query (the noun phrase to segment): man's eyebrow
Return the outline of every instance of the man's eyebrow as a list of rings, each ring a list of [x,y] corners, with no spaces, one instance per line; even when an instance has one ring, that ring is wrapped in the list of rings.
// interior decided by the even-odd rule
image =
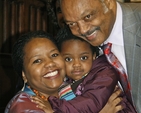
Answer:
[[[84,11],[81,15],[81,17],[83,17],[91,13],[90,10],[91,9],[88,9]]]
[[[86,11],[82,13],[83,18],[84,17],[91,14],[96,14],[97,10],[95,9],[91,10],[90,9],[86,10]]]
[[[91,11],[89,10],[91,9],[88,9],[84,11],[81,15],[79,19],[75,21],[71,21],[64,18],[64,21],[69,23],[70,22],[76,22],[82,19],[88,15],[92,14],[96,14],[97,10],[95,9]]]

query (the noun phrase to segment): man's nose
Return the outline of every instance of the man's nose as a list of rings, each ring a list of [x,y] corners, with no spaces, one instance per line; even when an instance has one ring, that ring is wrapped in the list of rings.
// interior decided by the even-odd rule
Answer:
[[[78,23],[78,29],[80,34],[82,35],[86,35],[86,33],[87,33],[89,29],[89,25],[85,22],[83,21],[85,20],[80,20],[82,21],[78,21],[77,25]]]

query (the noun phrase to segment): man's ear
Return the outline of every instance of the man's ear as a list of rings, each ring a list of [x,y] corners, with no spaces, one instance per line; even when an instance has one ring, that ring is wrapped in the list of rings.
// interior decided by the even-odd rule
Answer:
[[[96,58],[96,53],[94,53],[93,56],[93,60],[97,59]]]
[[[27,79],[24,72],[22,70],[22,77],[24,81],[24,83],[27,83]]]

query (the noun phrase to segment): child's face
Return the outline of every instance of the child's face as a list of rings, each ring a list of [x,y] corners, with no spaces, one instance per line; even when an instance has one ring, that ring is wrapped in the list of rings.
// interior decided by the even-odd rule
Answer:
[[[89,72],[92,66],[92,62],[94,57],[92,53],[92,51],[89,44],[87,42],[79,40],[75,40],[74,39],[70,40],[63,42],[61,49],[61,54],[65,61],[66,67],[66,72],[67,76],[73,79],[74,80],[78,80],[82,78],[85,74]]]
[[[43,93],[52,95],[51,94],[51,91],[58,91],[58,89],[63,82],[63,81],[65,74],[65,65],[64,61],[61,56],[57,48],[49,39],[43,38],[33,38],[35,39],[31,39],[31,41],[26,44],[24,48],[24,59],[23,63],[24,67],[24,71],[22,73],[23,78],[26,79],[28,84],[33,88]]]

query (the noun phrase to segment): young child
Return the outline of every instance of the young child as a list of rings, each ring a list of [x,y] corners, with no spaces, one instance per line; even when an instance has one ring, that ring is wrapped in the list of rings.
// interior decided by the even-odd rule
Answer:
[[[66,71],[68,79],[67,82],[72,84],[68,89],[68,85],[59,91],[60,98],[62,98],[62,101],[57,98],[50,96],[48,99],[53,108],[54,112],[61,113],[71,112],[73,113],[77,111],[77,112],[82,113],[80,112],[96,113],[100,112],[100,111],[104,106],[113,92],[115,87],[116,86],[119,79],[118,73],[116,71],[108,62],[106,59],[105,55],[102,55],[97,58],[96,57],[96,51],[97,49],[92,46],[84,40],[76,37],[77,36],[72,35],[69,29],[64,28],[63,30],[59,32],[57,39],[59,49],[63,58],[64,58],[66,66]],[[124,110],[120,111],[122,113],[136,113],[135,109],[134,108],[126,99],[126,97],[124,97],[124,101],[123,102],[124,106]],[[68,99],[68,94],[72,94],[71,98],[72,100]],[[69,93],[71,92],[71,87],[72,89],[73,93]],[[69,90],[70,92],[67,91]],[[42,108],[40,105],[39,106]]]

